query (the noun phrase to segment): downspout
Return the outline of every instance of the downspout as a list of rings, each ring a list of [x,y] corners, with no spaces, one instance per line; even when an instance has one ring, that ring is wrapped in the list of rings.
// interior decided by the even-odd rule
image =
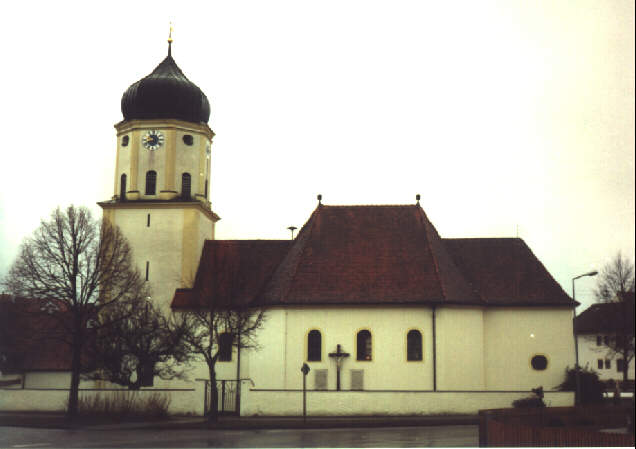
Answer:
[[[238,416],[240,416],[240,407],[241,385],[240,371],[241,349],[241,344],[240,346],[241,341],[240,326],[237,332],[237,339],[238,337],[237,346],[237,369],[236,376],[237,380],[236,389],[236,411]]]
[[[433,348],[433,391],[437,391],[437,379],[436,346],[436,306],[432,306],[432,336],[433,342],[432,340]]]

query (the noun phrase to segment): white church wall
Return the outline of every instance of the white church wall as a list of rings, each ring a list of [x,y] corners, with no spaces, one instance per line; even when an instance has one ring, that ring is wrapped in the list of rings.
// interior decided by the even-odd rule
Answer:
[[[336,390],[336,363],[328,354],[336,350],[336,345],[340,344],[343,351],[351,354],[343,362],[341,373],[341,388],[348,391],[351,387],[351,370],[364,370],[363,381],[364,389],[395,389],[408,390],[433,389],[431,312],[430,308],[402,307],[370,307],[366,308],[346,307],[289,307],[269,309],[267,313],[268,318],[259,337],[260,351],[250,353],[250,375],[258,389],[294,389],[302,387],[302,376],[300,369],[303,363],[307,362],[313,372],[308,375],[308,388],[314,388],[316,370],[328,370],[328,389]],[[423,338],[423,361],[406,362],[406,333],[412,329],[420,330]],[[361,329],[370,330],[372,337],[372,361],[356,361],[356,334]],[[320,330],[322,338],[322,361],[307,361],[307,333],[313,329]]]
[[[437,390],[485,390],[484,373],[483,310],[477,308],[441,307],[436,309],[437,372]]]
[[[480,409],[509,408],[514,400],[530,396],[529,392],[391,392],[343,391],[339,392],[325,391],[308,391],[307,396],[307,416],[360,415],[420,415],[449,413],[464,414],[476,414]],[[241,404],[241,416],[302,416],[302,390],[281,392],[250,390],[245,394]],[[572,406],[574,397],[572,392],[547,392],[544,399],[548,406]]]
[[[554,389],[564,380],[566,366],[574,367],[574,343],[572,327],[572,311],[568,308],[490,308],[484,314],[484,325],[486,388],[490,390],[508,390],[529,389],[541,386],[548,391]],[[531,365],[531,358],[536,355],[544,355],[548,361],[547,369],[541,371],[535,370]]]

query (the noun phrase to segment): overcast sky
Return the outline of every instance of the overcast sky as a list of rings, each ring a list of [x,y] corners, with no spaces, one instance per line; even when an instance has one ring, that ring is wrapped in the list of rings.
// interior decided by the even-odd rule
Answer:
[[[571,294],[571,277],[601,267],[619,251],[634,259],[634,1],[436,1],[318,1],[146,2],[2,2],[1,126],[2,130],[0,193],[0,276],[7,272],[20,244],[57,205],[84,205],[101,215],[97,202],[113,196],[116,139],[113,125],[121,120],[120,98],[129,85],[151,72],[166,55],[169,21],[174,22],[173,56],[184,73],[208,95],[212,110],[209,126],[214,130],[211,188],[212,209],[223,218],[217,225],[217,239],[286,239],[289,225],[302,226],[316,205],[316,195],[321,192],[324,204],[408,204],[420,193],[424,209],[442,237],[522,237],[565,290]],[[587,306],[593,299],[594,279],[577,280],[577,298]]]

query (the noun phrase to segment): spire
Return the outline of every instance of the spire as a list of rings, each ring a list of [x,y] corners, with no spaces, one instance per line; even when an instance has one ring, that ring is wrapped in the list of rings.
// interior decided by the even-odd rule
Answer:
[[[169,36],[168,41],[167,41],[169,45],[168,50],[168,56],[171,57],[171,45],[173,41],[173,40],[171,36],[173,30],[172,23],[171,21],[170,23]]]

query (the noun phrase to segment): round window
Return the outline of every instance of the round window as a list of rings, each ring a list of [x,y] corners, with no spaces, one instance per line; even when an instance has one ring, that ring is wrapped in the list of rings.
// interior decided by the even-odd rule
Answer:
[[[193,145],[193,136],[187,134],[183,136],[183,141],[186,145],[191,146]]]
[[[122,137],[121,145],[123,146],[127,146],[129,142],[129,137],[130,136],[126,135]]]
[[[531,362],[532,368],[536,370],[544,370],[547,368],[548,362],[547,358],[543,355],[536,355],[532,357]]]

